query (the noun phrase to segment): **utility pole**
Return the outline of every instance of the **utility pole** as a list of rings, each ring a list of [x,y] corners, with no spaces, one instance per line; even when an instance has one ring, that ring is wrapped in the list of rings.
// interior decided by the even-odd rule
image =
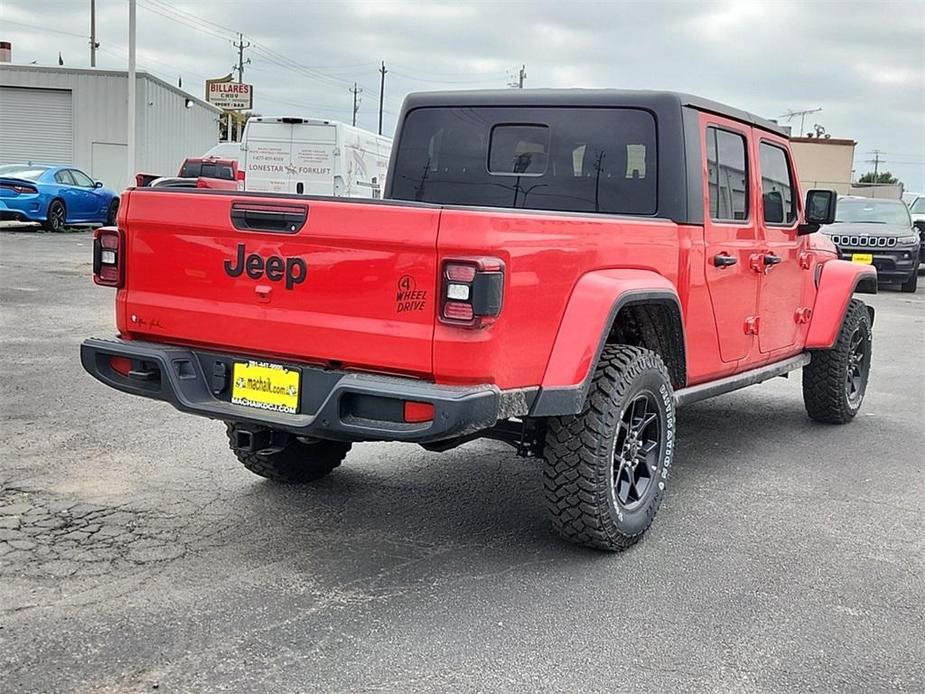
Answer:
[[[383,114],[384,102],[384,92],[385,76],[387,72],[384,62],[382,60],[380,71],[381,78],[380,85],[379,113],[378,130],[378,134],[382,135]]]
[[[237,43],[233,43],[233,46],[238,49],[239,58],[237,67],[232,69],[236,69],[238,73],[238,82],[239,84],[243,82],[243,76],[244,66],[251,63],[250,57],[246,60],[244,59],[243,54],[244,50],[252,45],[250,42],[244,43],[243,38],[243,34],[239,33],[239,39]]]
[[[525,69],[525,65],[522,65],[519,71],[519,75],[515,80],[511,74],[512,81],[508,83],[508,87],[523,89],[524,87],[524,82],[527,77]]]
[[[96,50],[99,46],[99,44],[96,40],[96,11],[95,13],[96,4],[95,0],[91,0],[90,36],[90,67],[92,68],[96,66]]]
[[[136,0],[129,0],[129,40],[127,102],[127,185],[133,185],[135,172],[136,118]]]
[[[358,95],[363,91],[362,88],[358,88],[357,84],[355,81],[353,88],[349,89],[348,91],[353,94],[353,112],[352,125],[356,126],[357,115],[359,106]]]
[[[243,82],[243,73],[245,64],[251,64],[250,58],[245,60],[243,56],[243,51],[251,46],[251,42],[244,43],[243,34],[239,32],[238,42],[232,45],[238,49],[239,58],[237,67],[233,67],[233,71],[237,69],[239,85]],[[227,117],[227,141],[233,141],[232,126],[232,113],[228,110]]]
[[[878,183],[878,172],[880,160],[879,153],[880,155],[880,150],[873,150],[874,160],[869,160],[869,163],[874,163],[874,184]]]

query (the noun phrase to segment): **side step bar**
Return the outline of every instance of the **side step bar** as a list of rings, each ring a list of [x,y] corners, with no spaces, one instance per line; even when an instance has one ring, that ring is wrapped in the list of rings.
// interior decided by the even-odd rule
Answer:
[[[675,392],[675,400],[678,406],[685,405],[716,396],[728,393],[779,376],[783,376],[810,363],[811,359],[811,353],[805,352],[794,357],[714,381],[681,389]]]

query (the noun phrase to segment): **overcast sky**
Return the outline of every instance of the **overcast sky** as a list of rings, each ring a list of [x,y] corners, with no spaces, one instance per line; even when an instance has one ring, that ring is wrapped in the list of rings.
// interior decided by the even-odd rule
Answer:
[[[404,94],[414,90],[505,87],[526,64],[526,87],[603,87],[665,89],[691,92],[774,118],[793,110],[823,108],[806,117],[805,132],[818,122],[831,136],[857,139],[855,168],[859,174],[871,169],[872,150],[881,149],[886,168],[905,182],[907,190],[925,191],[925,2],[789,2],[782,0],[715,2],[570,2],[566,0],[525,2],[425,2],[410,0],[284,2],[280,0],[138,0],[138,66],[175,84],[181,75],[184,89],[202,98],[205,79],[225,75],[237,60],[232,32],[242,31],[250,45],[244,80],[255,85],[255,110],[265,115],[306,115],[350,121],[354,80],[362,89],[358,125],[377,129],[380,60],[387,62],[384,132],[391,135]],[[13,41],[13,62],[57,64],[59,50],[67,66],[88,67],[89,0],[0,0],[0,39]],[[97,0],[98,67],[125,68],[127,55],[127,0]]]

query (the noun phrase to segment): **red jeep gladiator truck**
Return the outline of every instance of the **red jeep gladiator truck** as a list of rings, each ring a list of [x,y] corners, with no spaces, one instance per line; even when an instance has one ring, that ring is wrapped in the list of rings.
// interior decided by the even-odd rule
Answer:
[[[874,267],[838,260],[834,244],[816,231],[835,217],[835,192],[810,190],[803,205],[786,133],[769,121],[714,102],[678,93],[606,90],[512,90],[414,94],[405,100],[383,200],[348,200],[294,195],[200,190],[136,189],[124,193],[117,226],[95,232],[94,280],[114,288],[118,339],[86,339],[81,348],[82,365],[93,377],[121,391],[169,402],[178,409],[225,422],[232,451],[250,471],[274,480],[305,483],[331,473],[357,441],[405,441],[439,452],[482,436],[502,440],[542,460],[546,501],[555,528],[568,541],[608,550],[628,548],[648,528],[663,498],[676,447],[676,408],[803,368],[803,397],[811,419],[842,424],[854,417],[863,401],[870,365],[873,312],[852,294],[877,291]]]

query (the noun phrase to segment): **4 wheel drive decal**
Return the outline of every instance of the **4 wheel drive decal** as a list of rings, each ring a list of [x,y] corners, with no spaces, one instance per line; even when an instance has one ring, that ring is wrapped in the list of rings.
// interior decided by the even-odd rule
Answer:
[[[304,282],[308,272],[307,265],[303,259],[298,257],[285,258],[274,254],[266,258],[256,253],[252,253],[245,258],[245,243],[238,243],[236,250],[236,259],[224,261],[224,270],[230,277],[239,277],[244,271],[249,278],[256,280],[264,276],[269,280],[275,282],[281,281],[285,276],[285,289],[290,290],[297,284]]]
[[[396,296],[396,312],[400,313],[412,311],[423,311],[426,305],[427,290],[417,290],[414,278],[409,275],[403,275],[398,282],[398,290]]]

